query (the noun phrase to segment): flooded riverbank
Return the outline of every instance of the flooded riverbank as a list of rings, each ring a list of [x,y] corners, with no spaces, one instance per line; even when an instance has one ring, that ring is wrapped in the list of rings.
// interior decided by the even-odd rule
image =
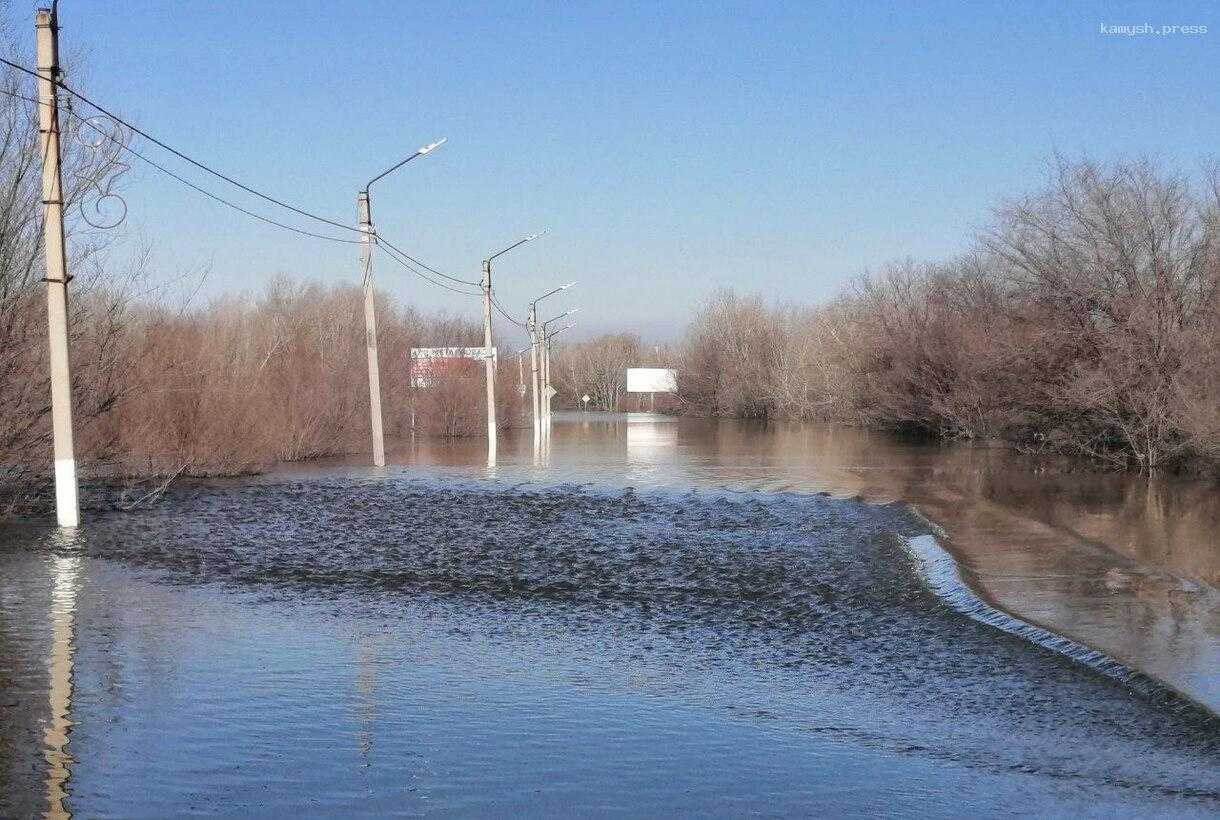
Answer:
[[[703,429],[669,422],[590,424],[558,423],[550,450],[535,457],[528,441],[508,443],[494,469],[477,448],[416,449],[382,472],[350,465],[310,466],[256,479],[179,484],[160,503],[125,514],[94,504],[82,534],[67,541],[42,524],[12,525],[0,532],[0,728],[1,814],[163,815],[188,813],[693,814],[1040,814],[1208,816],[1220,809],[1220,728],[1209,713],[1118,681],[1065,655],[959,614],[931,593],[908,545],[934,529],[903,505],[816,495],[810,459],[789,440],[765,451],[740,427],[713,449]]]

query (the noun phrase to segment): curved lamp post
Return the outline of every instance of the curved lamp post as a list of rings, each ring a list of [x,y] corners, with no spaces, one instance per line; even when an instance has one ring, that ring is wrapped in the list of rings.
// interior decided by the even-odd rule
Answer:
[[[366,346],[368,365],[370,400],[370,412],[374,466],[383,467],[385,462],[376,326],[374,293],[372,281],[372,241],[374,234],[372,225],[369,192],[371,185],[416,158],[428,154],[444,143],[446,139],[442,139],[420,148],[414,153],[371,179],[358,194],[357,204],[359,228],[362,234],[361,247],[362,283],[364,294],[364,311],[366,326]]]
[[[539,434],[541,426],[541,407],[539,369],[540,362],[538,350],[539,340],[537,330],[537,305],[545,299],[555,294],[575,286],[578,282],[574,281],[553,289],[531,301],[527,318],[527,328],[530,334],[531,344],[531,366],[532,372],[531,385],[533,420],[535,435]]]
[[[484,350],[487,403],[488,445],[488,455],[489,463],[494,463],[496,457],[497,441],[497,430],[495,400],[495,363],[493,357],[493,351],[491,313],[492,304],[491,297],[492,292],[491,261],[524,244],[542,236],[546,231],[534,233],[487,257],[483,262],[483,273],[482,284],[484,299]]]
[[[571,328],[573,324],[568,325],[560,330],[553,333],[548,331],[548,326],[552,323],[578,312],[579,308],[574,307],[542,323],[542,336],[543,390],[542,414],[545,425],[549,428],[551,416],[551,395],[550,340],[564,330]]]

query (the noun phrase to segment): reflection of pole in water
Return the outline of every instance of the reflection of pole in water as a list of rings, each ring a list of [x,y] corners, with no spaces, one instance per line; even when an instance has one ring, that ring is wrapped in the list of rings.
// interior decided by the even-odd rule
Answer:
[[[357,653],[357,671],[355,686],[354,708],[359,727],[356,733],[357,749],[365,765],[369,765],[373,747],[374,729],[376,722],[378,704],[376,699],[377,681],[377,666],[379,662],[379,647],[366,638],[361,640]]]
[[[49,660],[50,685],[49,692],[50,722],[44,733],[44,758],[48,765],[46,784],[48,803],[47,817],[66,818],[71,816],[64,804],[72,759],[66,749],[72,724],[70,717],[74,644],[74,625],[77,585],[81,559],[77,557],[54,557],[53,562],[54,581],[51,605],[52,641]]]

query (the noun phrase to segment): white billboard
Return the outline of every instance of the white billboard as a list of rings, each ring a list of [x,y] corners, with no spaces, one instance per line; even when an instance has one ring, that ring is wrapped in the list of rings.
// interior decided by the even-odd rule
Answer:
[[[471,360],[482,361],[488,358],[485,347],[439,347],[437,348],[412,348],[410,352],[411,360],[411,387],[416,388],[431,388],[438,378],[452,369],[457,362]],[[494,362],[497,358],[497,349],[493,347],[490,355]]]
[[[675,369],[661,368],[627,368],[627,393],[670,393],[677,392],[676,373]]]
[[[410,354],[412,359],[467,359],[482,360],[487,358],[485,347],[438,347],[436,348],[412,348]],[[496,358],[497,349],[492,347],[492,359]]]

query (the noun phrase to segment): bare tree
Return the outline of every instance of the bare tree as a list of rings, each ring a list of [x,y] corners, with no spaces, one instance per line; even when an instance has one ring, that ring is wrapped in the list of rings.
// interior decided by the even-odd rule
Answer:
[[[902,261],[861,279],[830,304],[808,309],[773,307],[725,292],[709,301],[688,328],[682,347],[680,397],[687,412],[744,416],[779,415],[921,431],[948,438],[1002,438],[1021,447],[1076,453],[1115,466],[1144,470],[1216,462],[1220,449],[1220,318],[1220,177],[1212,172],[1201,187],[1143,161],[1104,165],[1057,160],[1045,190],[1002,205],[972,251],[942,264]]]
[[[0,340],[0,504],[1,513],[46,481],[50,460],[49,394],[42,237],[41,156],[32,78],[7,71],[0,76]],[[119,339],[129,294],[118,277],[106,281],[101,274],[100,255],[107,245],[106,235],[81,218],[82,207],[97,210],[118,202],[102,195],[115,190],[116,177],[126,168],[118,157],[125,137],[110,130],[104,144],[79,137],[82,128],[96,135],[103,126],[64,114],[63,180],[73,274],[69,321],[73,347],[74,393],[78,423],[84,428],[112,407],[119,393]],[[140,273],[139,264],[126,273]]]
[[[642,365],[642,346],[639,336],[632,334],[605,334],[583,342],[562,346],[553,357],[554,381],[559,392],[558,400],[566,406],[580,406],[583,395],[589,395],[592,407],[597,410],[612,411],[620,409],[626,390],[626,368]]]

